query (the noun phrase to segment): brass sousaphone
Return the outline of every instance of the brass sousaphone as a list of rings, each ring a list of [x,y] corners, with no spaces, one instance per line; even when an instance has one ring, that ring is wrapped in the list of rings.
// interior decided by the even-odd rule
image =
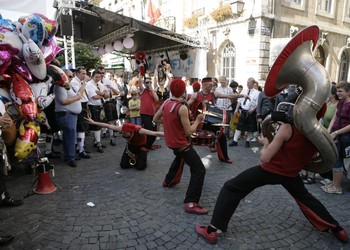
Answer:
[[[268,96],[275,96],[291,84],[299,85],[303,90],[296,102],[293,111],[293,120],[295,125],[300,131],[305,136],[310,140],[317,149],[319,153],[319,157],[303,169],[320,173],[330,171],[335,164],[338,156],[336,147],[334,142],[327,130],[317,120],[316,115],[323,105],[329,95],[331,87],[330,78],[326,70],[315,58],[312,52],[315,49],[319,35],[319,28],[316,26],[311,26],[299,31],[284,48],[274,63],[267,77],[265,87],[265,94]],[[269,129],[264,127],[272,123],[267,122],[262,126],[262,131],[268,131]]]

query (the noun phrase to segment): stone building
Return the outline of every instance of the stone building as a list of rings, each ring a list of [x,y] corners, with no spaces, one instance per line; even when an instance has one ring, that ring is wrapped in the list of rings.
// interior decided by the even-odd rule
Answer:
[[[160,1],[152,0],[158,4],[162,14],[155,25],[172,30],[178,33],[187,34],[200,40],[207,49],[207,74],[213,76],[226,75],[230,80],[234,79],[244,85],[248,77],[254,77],[263,86],[273,60],[292,36],[305,27],[316,24],[320,30],[320,36],[314,53],[315,57],[327,70],[332,81],[349,80],[350,42],[350,0],[312,0],[308,1],[304,0],[215,0],[211,1],[195,0],[164,0]],[[134,18],[147,21],[147,6],[150,0],[115,1],[109,0],[103,0],[99,5],[125,15],[131,12]]]

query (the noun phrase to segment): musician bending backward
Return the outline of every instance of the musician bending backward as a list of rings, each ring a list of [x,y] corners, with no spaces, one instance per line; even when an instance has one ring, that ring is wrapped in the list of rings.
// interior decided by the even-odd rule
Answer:
[[[193,120],[195,119],[199,113],[198,109],[202,109],[205,104],[215,105],[216,101],[216,98],[227,98],[232,99],[242,97],[249,99],[249,96],[245,94],[231,93],[233,94],[227,94],[216,92],[211,92],[212,88],[214,82],[212,77],[206,77],[202,79],[202,87],[201,91],[194,93],[188,101],[188,104],[192,113]],[[222,130],[218,127],[213,126],[210,124],[204,123],[202,129],[211,131],[216,132],[220,130],[216,143],[218,156],[219,160],[228,163],[232,163],[228,156],[227,149],[227,141]]]
[[[260,153],[260,164],[244,171],[234,178],[226,182],[221,190],[216,202],[210,225],[206,226],[195,225],[195,231],[208,242],[212,244],[217,243],[217,229],[226,232],[231,218],[241,200],[254,190],[259,187],[267,185],[282,185],[294,199],[297,203],[304,215],[317,230],[324,231],[330,231],[342,242],[348,242],[348,237],[347,233],[329,213],[322,203],[313,196],[305,187],[299,173],[313,157],[317,151],[316,147],[303,135],[299,131],[294,124],[283,123],[271,143],[266,137],[261,137],[259,140],[263,147]]]
[[[118,126],[106,123],[98,122],[95,121],[90,118],[85,118],[88,123],[92,125],[107,128],[118,132],[122,132],[122,136],[127,140],[127,144],[122,155],[120,165],[122,169],[130,168],[134,168],[138,170],[144,170],[147,166],[147,154],[148,150],[146,148],[147,139],[146,135],[157,136],[164,136],[164,133],[145,129],[140,126],[130,123],[125,123],[121,126]]]

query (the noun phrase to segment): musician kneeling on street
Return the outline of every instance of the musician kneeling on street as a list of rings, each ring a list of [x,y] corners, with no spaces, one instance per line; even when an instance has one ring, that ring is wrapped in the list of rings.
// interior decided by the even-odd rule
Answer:
[[[309,193],[305,187],[299,173],[313,157],[317,151],[316,147],[292,124],[283,123],[271,143],[266,137],[259,138],[259,142],[263,145],[260,155],[261,164],[246,170],[234,178],[226,182],[221,190],[216,202],[210,225],[206,226],[196,225],[195,230],[201,236],[209,243],[214,244],[217,242],[217,230],[227,231],[228,224],[240,201],[256,188],[266,185],[281,185],[290,193],[297,203],[304,215],[311,223],[315,228],[321,231],[326,231],[330,230],[341,242],[348,243],[348,237],[347,233],[329,213],[322,203]]]
[[[94,125],[110,129],[118,132],[122,132],[122,136],[127,140],[127,144],[123,153],[120,164],[121,168],[125,169],[128,168],[134,168],[138,170],[144,170],[147,166],[147,153],[148,151],[146,147],[147,139],[146,135],[153,136],[157,137],[164,136],[164,133],[145,129],[140,126],[130,123],[126,123],[121,126],[114,125],[100,122],[96,122],[90,118],[85,118],[88,123]]]

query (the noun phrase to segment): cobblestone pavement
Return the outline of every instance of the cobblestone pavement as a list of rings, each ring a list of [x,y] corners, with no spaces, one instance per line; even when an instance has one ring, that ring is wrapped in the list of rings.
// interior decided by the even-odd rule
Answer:
[[[209,245],[194,232],[194,224],[209,224],[217,196],[224,182],[249,167],[258,164],[258,153],[244,147],[244,142],[239,142],[239,147],[229,148],[231,158],[234,162],[233,165],[221,163],[215,154],[211,153],[207,147],[195,147],[197,151],[208,167],[200,205],[210,210],[209,215],[195,215],[185,213],[183,209],[183,199],[189,180],[189,168],[185,167],[183,177],[180,184],[173,188],[163,188],[161,184],[173,158],[172,151],[165,147],[163,138],[155,143],[163,145],[161,149],[149,152],[148,159],[148,168],[144,171],[137,171],[133,169],[123,170],[118,166],[125,141],[118,135],[116,147],[109,146],[107,138],[103,142],[108,145],[103,154],[96,152],[88,138],[87,147],[93,158],[78,160],[78,167],[74,169],[63,164],[61,159],[51,161],[55,166],[55,177],[51,179],[57,187],[57,191],[47,195],[32,194],[26,198],[23,206],[15,208],[1,208],[0,219],[1,231],[16,235],[13,243],[3,249],[152,249],[350,249],[350,244],[346,245],[339,242],[332,234],[315,230],[303,215],[290,195],[281,186],[266,186],[254,191],[242,201],[231,221],[227,232],[219,235],[219,242],[215,245]],[[350,181],[346,180],[343,195],[331,195],[322,192],[319,183],[308,186],[309,190],[328,208],[330,213],[350,232]],[[13,197],[22,197],[32,190],[36,176],[25,174],[23,168],[17,167],[12,172],[7,186]],[[87,202],[95,203],[95,207],[88,207]],[[253,143],[253,148],[259,144]]]

